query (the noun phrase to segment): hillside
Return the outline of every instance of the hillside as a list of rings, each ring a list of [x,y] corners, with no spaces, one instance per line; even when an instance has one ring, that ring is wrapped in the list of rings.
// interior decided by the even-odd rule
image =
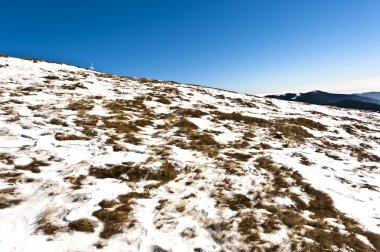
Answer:
[[[291,101],[303,102],[312,104],[336,106],[336,107],[358,109],[364,110],[375,111],[380,112],[380,100],[376,98],[379,92],[374,92],[359,94],[339,94],[331,93],[320,91],[311,91],[313,92],[299,93],[288,93],[280,95],[267,95],[266,98],[274,98],[282,100]]]
[[[375,99],[380,100],[380,92],[366,92],[368,93],[364,93],[358,94],[358,95],[371,98]]]
[[[289,102],[203,87],[156,80],[109,75],[72,66],[1,56],[0,64],[0,251],[102,251],[357,251],[380,251],[380,114],[376,113]]]

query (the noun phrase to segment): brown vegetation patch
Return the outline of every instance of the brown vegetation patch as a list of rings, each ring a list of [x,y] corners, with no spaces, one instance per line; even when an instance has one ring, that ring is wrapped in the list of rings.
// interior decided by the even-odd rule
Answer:
[[[73,230],[81,232],[86,232],[90,233],[94,232],[94,226],[93,221],[90,220],[85,218],[81,218],[83,219],[80,219],[70,222],[68,226],[71,230]]]
[[[188,136],[191,141],[188,145],[187,147],[191,149],[199,151],[204,153],[211,157],[215,157],[219,152],[220,145],[217,141],[216,142],[212,136],[206,133],[191,132],[189,136]]]
[[[177,172],[173,164],[170,163],[166,161],[162,163],[161,167],[156,170],[152,170],[145,167],[140,167],[136,165],[127,164],[117,165],[108,165],[108,168],[102,168],[90,167],[89,175],[102,179],[107,178],[113,178],[121,180],[136,182],[146,179],[149,180],[156,180],[164,182],[167,182],[176,178]]]
[[[244,153],[238,152],[232,152],[230,153],[224,153],[225,155],[240,161],[244,161],[245,162],[249,160],[252,156],[252,155]]]
[[[350,125],[342,125],[342,128],[348,133],[352,135],[356,135],[357,134],[354,128]]]
[[[244,100],[240,98],[231,98],[230,100],[235,103],[241,106],[251,108],[257,108],[259,107],[252,102],[245,100]]]
[[[128,100],[118,99],[111,101],[105,104],[104,107],[115,112],[119,113],[125,111],[139,111],[141,112],[147,110],[147,108],[144,103],[144,98],[141,98],[139,97],[132,100]]]
[[[100,234],[101,238],[107,239],[114,235],[122,232],[126,224],[129,220],[131,226],[133,225],[133,221],[128,214],[132,211],[132,207],[133,203],[131,199],[148,198],[150,194],[146,193],[130,192],[130,193],[123,195],[118,196],[117,200],[107,201],[103,200],[98,204],[103,208],[94,212],[93,211],[93,216],[97,217],[104,225],[103,229]],[[113,207],[117,206],[115,209],[111,210],[109,208]]]
[[[307,139],[305,138],[310,138],[315,137],[307,131],[301,127],[295,125],[289,124],[287,124],[275,123],[271,129],[271,134],[276,137],[278,138],[279,136],[284,137],[288,139],[296,141],[303,142]]]
[[[47,80],[57,80],[61,79],[57,76],[53,75],[49,75],[42,78],[45,78]]]
[[[124,226],[125,223],[128,219],[128,215],[130,210],[111,210],[101,209],[94,212],[93,211],[93,216],[94,216],[103,222],[104,226],[102,232],[101,230],[100,237],[106,239],[107,239],[116,234],[121,233],[122,233]]]
[[[13,164],[13,162],[15,158],[16,157],[8,153],[0,153],[0,160],[4,163],[9,165]]]
[[[123,164],[119,165],[108,165],[108,167],[104,168],[91,167],[89,171],[89,175],[102,179],[107,178],[113,178],[123,180],[136,182],[141,180],[142,179],[146,178],[148,170],[145,168],[130,164]]]
[[[370,153],[367,152],[364,148],[360,147],[358,147],[350,146],[349,148],[351,151],[351,155],[355,156],[360,161],[364,161],[375,162],[379,163],[380,161],[380,157],[377,156],[377,155]]]
[[[68,124],[62,120],[57,118],[54,118],[49,121],[51,123],[49,124],[60,125],[66,127],[68,126]]]
[[[30,164],[23,166],[15,166],[16,169],[23,170],[28,170],[34,173],[39,173],[41,172],[40,167],[44,166],[48,166],[49,164],[45,162],[38,160],[34,159]]]
[[[169,99],[161,95],[160,97],[159,95],[159,97],[156,101],[160,103],[168,105],[172,103]]]
[[[149,193],[145,192],[141,193],[137,192],[131,192],[129,193],[124,195],[120,195],[118,196],[118,200],[123,203],[126,204],[130,203],[131,199],[136,199],[149,198]]]
[[[251,200],[247,197],[245,195],[239,194],[235,194],[234,196],[227,200],[227,203],[230,209],[236,211],[240,210],[238,209],[251,208]]]
[[[261,127],[269,127],[273,124],[269,121],[261,118],[249,117],[251,116],[245,116],[241,114],[236,112],[230,113],[225,113],[218,111],[214,111],[214,115],[215,115],[217,120],[228,120],[236,122],[240,122],[242,123],[255,125]]]
[[[83,89],[87,89],[82,83],[78,82],[79,83],[71,84],[67,84],[60,87],[63,89],[70,90]],[[72,79],[75,80],[77,79]]]
[[[326,131],[327,129],[328,128],[324,125],[318,122],[305,118],[298,117],[300,118],[289,118],[278,120],[279,123],[299,125],[297,126],[303,126],[312,129],[322,131]]]
[[[103,199],[99,204],[100,207],[103,208],[111,208],[118,204],[119,203],[115,200],[109,200]]]
[[[156,180],[160,181],[167,182],[176,178],[177,174],[177,172],[173,164],[170,163],[166,161],[164,162],[163,162],[161,166],[158,170],[151,172],[148,173],[148,177],[147,178],[152,180]]]
[[[247,216],[243,218],[242,219],[238,226],[238,230],[245,238],[245,242],[248,243],[250,243],[261,240],[257,230],[257,221],[254,216]]]
[[[201,110],[193,109],[185,109],[177,107],[175,110],[175,112],[177,115],[191,117],[199,118],[203,116],[208,115],[208,113]]]
[[[118,118],[117,120],[109,118],[105,119],[104,118],[103,121],[104,126],[102,126],[102,128],[109,129],[113,129],[118,133],[126,133],[131,134],[140,131],[140,128],[136,126],[133,122],[130,121],[126,118],[122,118],[124,119]]]
[[[270,149],[274,148],[270,145],[266,143],[260,143],[255,146],[253,147],[256,149],[260,149],[258,150],[263,149],[265,150],[266,149]]]
[[[68,104],[67,108],[70,110],[78,111],[82,110],[83,111],[91,110],[94,106],[91,101],[87,100],[80,100],[76,101],[72,101]]]
[[[15,199],[14,197],[16,193],[15,192],[16,188],[12,187],[8,188],[0,189],[0,209],[2,209],[7,208],[20,203],[22,201],[19,199]],[[10,197],[12,198],[14,199],[10,199]]]
[[[37,231],[42,231],[44,234],[49,235],[53,235],[61,229],[60,227],[56,225],[50,220],[51,218],[52,209],[47,209],[42,213],[40,218],[37,223],[38,224]]]
[[[69,181],[73,185],[72,189],[76,190],[81,188],[83,180],[87,179],[85,175],[81,175],[77,177],[65,177],[64,179],[65,181]]]
[[[173,126],[176,127],[178,127],[180,132],[185,133],[187,133],[193,130],[199,129],[198,128],[198,126],[190,121],[183,117],[181,119],[175,123],[174,124]]]
[[[84,136],[80,136],[72,134],[69,134],[61,133],[60,132],[55,134],[55,139],[58,141],[67,141],[84,140],[88,140],[88,138]]]

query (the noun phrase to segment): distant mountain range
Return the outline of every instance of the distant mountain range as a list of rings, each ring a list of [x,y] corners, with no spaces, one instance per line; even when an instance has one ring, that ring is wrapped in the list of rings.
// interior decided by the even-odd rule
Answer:
[[[354,94],[339,94],[331,93],[320,91],[311,91],[313,92],[301,93],[289,93],[278,95],[268,95],[265,97],[289,101],[295,101],[321,105],[329,105],[338,107],[368,110],[380,112],[380,92],[373,92]]]

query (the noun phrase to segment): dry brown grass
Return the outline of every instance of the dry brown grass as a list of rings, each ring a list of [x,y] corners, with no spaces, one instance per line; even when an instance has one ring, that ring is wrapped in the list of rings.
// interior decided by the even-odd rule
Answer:
[[[95,231],[94,229],[94,225],[93,221],[90,220],[85,218],[81,218],[83,219],[80,219],[70,222],[68,226],[71,230],[75,230],[75,231],[91,233]]]
[[[41,215],[37,223],[37,230],[35,231],[42,231],[44,234],[49,235],[53,235],[62,229],[51,221],[51,215],[53,211],[52,209],[46,209]]]
[[[109,178],[113,178],[123,180],[136,182],[141,180],[145,178],[148,171],[146,168],[140,167],[134,165],[126,164],[127,165],[121,164],[123,165],[109,165],[108,167],[104,168],[90,167],[89,174],[90,175],[100,179]]]
[[[332,199],[325,193],[314,188],[303,180],[299,173],[295,172],[288,168],[279,166],[270,159],[266,157],[259,157],[256,161],[256,167],[263,169],[271,174],[273,191],[267,191],[265,198],[261,197],[255,207],[264,209],[270,212],[271,223],[267,224],[268,220],[261,224],[264,229],[270,232],[277,227],[277,223],[282,223],[292,230],[306,230],[302,232],[301,236],[312,239],[315,243],[300,243],[300,241],[293,241],[293,248],[299,247],[302,251],[332,251],[334,246],[338,248],[349,248],[353,251],[374,251],[370,247],[357,238],[354,234],[360,234],[367,237],[370,242],[378,249],[379,244],[375,242],[380,236],[376,235],[373,236],[360,228],[356,222],[340,213],[334,206]],[[286,194],[295,204],[295,208],[282,208],[275,205],[269,205],[264,203],[266,198],[271,195],[276,196],[285,189],[289,187],[289,183],[284,180],[284,178],[289,178],[293,179],[292,186],[297,186],[311,198],[308,204],[303,201],[296,195],[288,192]],[[343,224],[350,235],[340,233],[338,229],[324,222],[326,218],[332,218],[337,219],[339,223]],[[305,210],[310,211],[313,221],[306,220],[301,214]],[[305,226],[310,226],[306,229]]]
[[[312,129],[322,131],[327,131],[327,127],[324,125],[318,122],[316,122],[310,119],[304,118],[298,117],[300,118],[289,118],[278,120],[278,123],[288,124],[292,124],[300,126],[303,126]]]
[[[90,167],[89,175],[102,179],[107,178],[113,178],[121,180],[128,181],[136,182],[147,179],[148,180],[156,180],[164,182],[170,181],[176,178],[177,172],[173,164],[166,161],[156,170],[152,170],[144,167],[140,167],[136,165],[123,164],[121,165],[111,165],[107,168],[102,168]]]
[[[377,155],[370,153],[368,153],[365,149],[361,147],[350,146],[348,147],[351,151],[351,155],[356,157],[359,161],[364,161],[375,162],[379,163],[380,161],[380,157],[377,156]]]
[[[101,209],[94,212],[93,211],[93,216],[94,216],[103,222],[104,226],[102,232],[101,230],[100,237],[106,239],[107,239],[116,234],[121,233],[123,232],[125,222],[128,220],[128,215],[130,211],[125,209],[121,210],[111,210]]]
[[[57,80],[61,79],[57,76],[53,75],[49,75],[42,78],[45,78],[47,80]]]
[[[59,125],[66,127],[68,126],[68,124],[62,120],[57,118],[54,118],[49,121],[50,124]]]
[[[12,187],[8,187],[10,188],[5,188],[0,190],[0,209],[2,209],[10,207],[14,205],[17,205],[23,200],[15,198],[16,192],[16,188]]]
[[[82,184],[82,183],[86,178],[86,176],[85,175],[81,175],[77,177],[72,176],[68,177],[65,177],[64,180],[69,182],[73,185],[72,188],[72,189],[76,190],[81,188]]]
[[[354,128],[350,125],[342,125],[342,128],[348,133],[352,135],[356,135],[357,134]]]
[[[78,111],[86,111],[91,110],[94,106],[90,100],[79,100],[75,101],[71,101],[68,105],[67,107],[69,110]]]
[[[217,156],[219,152],[220,144],[216,141],[214,139],[212,135],[205,133],[191,132],[189,136],[188,137],[191,141],[187,146],[187,148],[199,151],[211,157],[213,157]]]
[[[22,170],[26,170],[30,171],[34,173],[39,173],[41,172],[40,167],[46,166],[50,165],[49,164],[43,161],[38,160],[34,159],[30,164],[23,166],[15,166],[16,169]]]
[[[182,117],[176,122],[175,122],[173,126],[176,127],[178,127],[180,132],[185,133],[189,133],[190,131],[198,129],[198,126],[186,119],[187,118]]]
[[[55,139],[58,141],[67,141],[84,140],[89,140],[88,137],[84,136],[80,136],[72,134],[69,134],[61,133],[60,132],[55,134]]]
[[[236,194],[227,200],[227,203],[230,209],[236,211],[246,208],[251,208],[251,200],[247,197],[244,195],[240,194]]]
[[[104,118],[102,122],[103,122],[104,126],[101,127],[104,129],[113,129],[118,133],[134,134],[135,133],[140,131],[140,128],[136,126],[133,122],[126,118]]]
[[[125,111],[138,111],[140,112],[148,110],[144,103],[144,99],[143,97],[139,97],[132,100],[128,100],[118,99],[105,103],[104,107],[114,112],[115,113],[119,113]]]
[[[147,178],[152,180],[156,180],[166,182],[170,181],[176,178],[177,174],[177,172],[173,164],[170,163],[166,161],[164,162],[163,162],[161,166],[158,170],[153,172],[149,172]]]
[[[249,243],[261,240],[260,239],[260,237],[258,233],[257,228],[258,228],[257,221],[254,216],[245,216],[241,221],[238,226],[238,229],[239,233],[245,237],[245,242],[248,243]]]
[[[160,95],[156,101],[160,103],[168,105],[172,103],[169,99],[162,95],[161,96]]]
[[[314,136],[310,133],[301,127],[295,125],[289,124],[281,124],[283,123],[276,122],[271,129],[271,134],[277,138],[280,137],[284,137],[290,140],[298,141],[299,142],[303,142],[308,138],[313,138]]]
[[[185,109],[177,107],[175,110],[175,114],[179,115],[180,116],[192,117],[199,118],[203,116],[208,115],[208,113],[200,110],[194,109]]]
[[[132,200],[135,199],[148,198],[150,194],[146,193],[130,192],[130,193],[123,195],[118,196],[117,200],[107,201],[103,200],[98,204],[103,208],[94,212],[93,211],[93,216],[97,217],[104,225],[103,229],[100,234],[101,238],[107,239],[118,233],[122,233],[124,228],[133,226],[134,222],[129,214],[132,210],[133,203]],[[116,206],[116,208],[112,210],[108,208]],[[125,226],[127,222],[129,222],[129,226]]]
[[[16,157],[8,153],[0,153],[0,160],[4,163],[9,165],[13,164],[13,162],[15,158]]]
[[[225,153],[223,154],[236,160],[237,160],[245,162],[249,160],[252,156],[252,155],[244,153],[238,152],[227,152],[229,153]]]
[[[82,83],[78,82],[79,83],[71,84],[67,84],[60,87],[63,89],[70,90],[83,89],[87,89]],[[75,80],[77,79],[73,79],[73,81]]]
[[[115,200],[109,200],[106,199],[102,200],[99,204],[99,206],[102,208],[111,208],[118,204],[119,203]]]
[[[245,116],[241,114],[236,112],[230,113],[225,113],[218,111],[214,111],[215,119],[220,120],[228,120],[236,122],[239,122],[247,124],[254,125],[261,127],[269,127],[273,124],[269,121],[261,118],[249,117],[251,116]]]

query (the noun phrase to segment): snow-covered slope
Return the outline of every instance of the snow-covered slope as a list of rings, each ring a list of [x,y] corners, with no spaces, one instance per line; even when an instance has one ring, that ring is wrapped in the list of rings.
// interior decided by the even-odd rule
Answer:
[[[103,74],[67,65],[5,57],[0,58],[0,251],[237,251],[380,251],[380,114],[275,100],[192,85]]]

